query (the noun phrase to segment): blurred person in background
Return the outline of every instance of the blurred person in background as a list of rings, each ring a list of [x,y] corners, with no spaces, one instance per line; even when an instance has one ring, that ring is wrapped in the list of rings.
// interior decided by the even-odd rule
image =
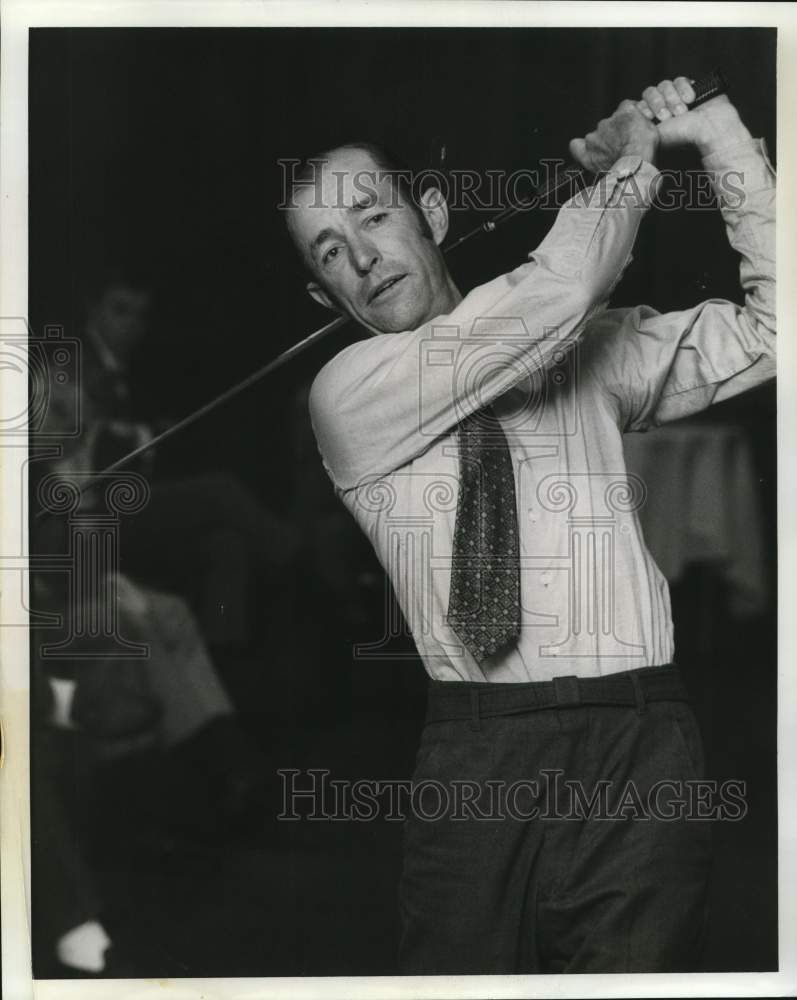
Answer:
[[[58,624],[32,626],[31,664],[36,677],[33,788],[48,830],[67,832],[42,839],[37,892],[70,900],[74,882],[90,887],[97,871],[125,871],[122,858],[143,850],[155,867],[180,845],[216,846],[261,824],[265,813],[263,755],[241,724],[240,715],[216,667],[208,640],[244,644],[256,638],[245,620],[249,564],[282,560],[290,549],[290,531],[277,524],[238,483],[221,475],[152,483],[152,503],[140,513],[120,518],[120,564],[111,566],[94,596],[75,592],[68,572],[32,572],[32,604],[37,613],[53,615]],[[37,481],[50,472],[85,486],[81,474],[99,471],[158,432],[160,422],[140,403],[130,376],[132,360],[147,331],[152,296],[150,283],[117,270],[107,273],[90,294],[83,335],[80,392],[81,434],[68,437],[71,388],[52,380],[42,443],[60,443],[60,454],[33,463],[32,497]],[[98,656],[76,644],[69,659],[47,657],[47,645],[58,643],[72,626],[69,616],[101,619],[97,594],[114,594],[119,632],[126,640],[146,645],[147,656],[137,659]],[[78,968],[99,973],[105,968],[102,952],[111,936],[97,917],[101,903],[112,908],[123,904],[124,889],[101,882],[73,922],[71,911],[44,935],[53,947],[58,934],[78,929]],[[44,558],[69,553],[69,518],[53,514],[39,518],[31,511],[31,552]],[[88,487],[81,500],[81,510],[100,513],[99,492]],[[152,460],[139,460],[131,469],[147,476],[153,472]],[[69,794],[50,807],[51,792],[57,788]]]
[[[262,583],[273,583],[291,562],[297,542],[293,527],[270,512],[234,475],[224,471],[203,471],[177,477],[170,475],[167,463],[155,463],[155,452],[146,452],[124,468],[142,473],[150,481],[151,497],[144,509],[123,522],[122,569],[136,580],[184,595],[190,602],[213,650],[253,650],[259,648],[258,621],[254,606]],[[83,434],[65,445],[55,468],[62,473],[99,471],[143,445],[176,421],[152,410],[145,351],[153,300],[153,280],[130,266],[108,265],[87,288],[85,329],[82,341],[81,399]],[[48,420],[51,427],[59,422],[57,399]]]

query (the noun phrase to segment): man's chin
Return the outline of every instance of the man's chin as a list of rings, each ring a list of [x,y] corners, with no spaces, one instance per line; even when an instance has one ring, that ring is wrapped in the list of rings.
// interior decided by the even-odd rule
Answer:
[[[411,331],[422,325],[424,320],[423,313],[414,302],[397,303],[389,308],[371,310],[368,316],[366,325],[378,333],[397,333]]]

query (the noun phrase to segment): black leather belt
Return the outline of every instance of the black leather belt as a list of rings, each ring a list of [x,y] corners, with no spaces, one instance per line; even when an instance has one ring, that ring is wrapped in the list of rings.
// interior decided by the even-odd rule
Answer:
[[[550,708],[574,707],[584,705],[642,706],[649,701],[691,701],[675,663],[614,673],[606,676],[581,678],[574,675],[557,677],[550,681],[518,683],[462,682],[430,681],[428,694],[426,723],[472,718],[475,712],[480,717],[510,715]]]

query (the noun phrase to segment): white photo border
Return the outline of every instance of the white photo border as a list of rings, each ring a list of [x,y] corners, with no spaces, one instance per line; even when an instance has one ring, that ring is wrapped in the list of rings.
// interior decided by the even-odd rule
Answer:
[[[797,101],[797,11],[792,3],[534,3],[469,0],[404,0],[393,2],[270,2],[263,0],[112,2],[105,0],[0,0],[2,43],[0,69],[0,317],[28,316],[28,168],[27,157],[28,29],[34,27],[166,27],[391,26],[612,27],[745,26],[778,28],[778,158],[780,175],[777,250],[779,328],[778,453],[779,648],[778,687],[779,825],[779,972],[554,976],[404,977],[31,981],[30,951],[29,724],[27,594],[0,592],[0,621],[21,623],[0,628],[0,716],[3,728],[4,759],[0,773],[0,851],[3,995],[13,1000],[35,997],[45,1000],[143,1000],[152,996],[165,1000],[260,1000],[265,997],[334,998],[562,997],[780,996],[797,994],[797,677],[797,632],[790,598],[796,598],[797,534],[790,523],[790,512],[797,508],[797,463],[792,459],[797,436],[797,400],[792,389],[797,368],[797,339],[790,335],[790,320],[796,317],[793,277],[797,270],[797,218],[797,192],[790,182],[797,174],[797,131],[788,119]],[[27,512],[21,485],[27,450],[22,443],[0,448],[0,553],[22,553],[27,529]],[[25,410],[28,385],[4,369],[0,373],[0,421]]]

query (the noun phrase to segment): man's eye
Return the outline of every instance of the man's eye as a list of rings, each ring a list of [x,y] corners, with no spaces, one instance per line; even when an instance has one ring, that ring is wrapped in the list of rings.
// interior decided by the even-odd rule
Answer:
[[[336,258],[338,254],[340,247],[332,247],[324,253],[322,260],[322,263],[326,265]]]
[[[387,217],[387,213],[383,212],[381,213],[377,213],[372,216],[368,218],[368,225],[373,223],[377,224]]]

